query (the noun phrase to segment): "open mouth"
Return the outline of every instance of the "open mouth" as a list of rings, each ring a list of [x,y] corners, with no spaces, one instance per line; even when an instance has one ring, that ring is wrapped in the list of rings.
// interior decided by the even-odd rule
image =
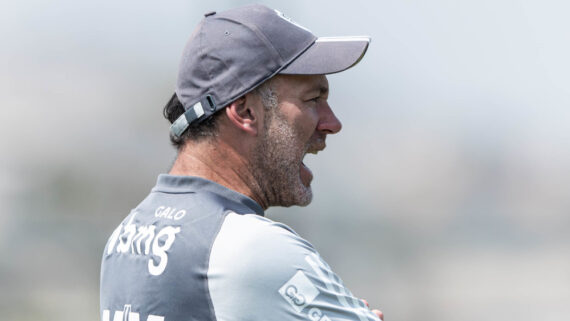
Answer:
[[[301,180],[304,185],[308,187],[310,184],[313,178],[313,174],[309,167],[305,164],[304,159],[301,163],[300,170],[300,174]],[[303,160],[308,154],[316,155],[320,151],[317,149],[315,150],[307,151],[303,157]]]
[[[320,139],[315,143],[312,144],[307,147],[307,150],[303,156],[303,159],[301,163],[300,170],[300,175],[302,183],[307,187],[309,187],[311,182],[313,178],[313,173],[304,162],[304,158],[309,154],[316,155],[320,151],[322,151],[325,147],[324,139]]]
[[[301,162],[300,175],[301,180],[303,184],[304,185],[308,187],[309,186],[313,178],[313,176],[312,171],[308,168],[304,162]]]

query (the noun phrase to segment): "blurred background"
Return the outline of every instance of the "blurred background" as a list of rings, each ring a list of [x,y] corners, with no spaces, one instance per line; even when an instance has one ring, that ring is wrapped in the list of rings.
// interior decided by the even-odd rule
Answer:
[[[569,3],[559,0],[482,0],[322,1],[258,1],[280,10],[320,36],[371,35],[373,40],[366,57],[354,69],[329,77],[331,91],[330,104],[344,124],[341,134],[328,138],[328,150],[307,160],[315,175],[313,204],[305,208],[269,209],[267,216],[286,223],[311,242],[356,295],[383,310],[388,321],[567,320],[570,310],[570,80]],[[99,275],[102,250],[111,231],[150,190],[160,172],[167,172],[176,154],[168,142],[168,122],[161,117],[162,108],[174,91],[178,62],[185,42],[205,12],[230,8],[247,1],[115,1],[29,0],[2,3],[0,11],[0,217],[0,320],[99,321]]]

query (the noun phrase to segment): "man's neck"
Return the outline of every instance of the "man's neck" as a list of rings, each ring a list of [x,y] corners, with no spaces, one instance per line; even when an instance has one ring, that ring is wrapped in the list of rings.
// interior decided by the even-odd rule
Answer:
[[[251,198],[257,202],[263,209],[267,209],[267,203],[257,182],[251,172],[250,166],[246,161],[235,149],[228,146],[220,146],[223,142],[218,141],[214,144],[205,141],[197,143],[188,143],[179,153],[169,173],[170,175],[189,176],[195,176],[207,179],[217,183]]]

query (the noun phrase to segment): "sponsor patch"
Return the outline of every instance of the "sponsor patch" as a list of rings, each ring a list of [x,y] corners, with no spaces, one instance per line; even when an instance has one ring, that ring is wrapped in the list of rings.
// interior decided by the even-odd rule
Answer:
[[[306,306],[313,302],[320,292],[302,271],[297,271],[296,274],[279,289],[279,293],[289,302],[296,311],[300,313]]]

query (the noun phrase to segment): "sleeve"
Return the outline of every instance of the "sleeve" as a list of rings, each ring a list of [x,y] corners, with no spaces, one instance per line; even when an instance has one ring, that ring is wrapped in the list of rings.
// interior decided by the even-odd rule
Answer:
[[[311,245],[286,226],[256,215],[239,215],[231,212],[226,218],[213,244],[210,256],[207,276],[210,297],[218,321],[259,320],[291,320],[332,321],[341,320],[376,321],[380,319],[367,308],[363,301],[353,296],[340,279],[323,260]]]

